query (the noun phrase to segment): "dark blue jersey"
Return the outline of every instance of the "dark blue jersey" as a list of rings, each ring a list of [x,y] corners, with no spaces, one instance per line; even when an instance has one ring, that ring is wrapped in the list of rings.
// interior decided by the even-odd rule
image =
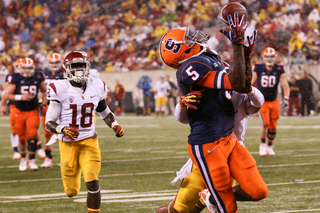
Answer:
[[[230,91],[232,88],[228,76],[228,68],[224,66],[219,56],[214,53],[210,52],[199,56],[190,58],[180,66],[176,74],[178,83],[182,93],[184,95],[192,91],[201,91],[202,95],[201,102],[198,106],[198,110],[189,109],[188,114],[189,124],[191,128],[191,132],[189,136],[188,143],[193,145],[213,142],[232,133],[234,125],[234,110],[231,98]]]
[[[9,83],[17,85],[14,94],[23,94],[30,93],[34,95],[34,98],[29,101],[16,101],[15,104],[16,108],[20,110],[21,111],[30,111],[38,107],[38,92],[40,88],[40,83],[44,81],[44,76],[42,72],[35,72],[33,76],[29,78],[26,78],[17,73],[12,74],[11,82],[10,80]]]
[[[61,80],[65,79],[65,73],[63,69],[61,69],[58,71],[53,73],[52,71],[48,70],[46,70],[44,71],[45,81],[46,86],[50,85],[52,83],[58,80]],[[48,99],[47,104],[50,104],[50,102]]]
[[[280,81],[280,77],[284,72],[285,74],[284,67],[281,65],[275,64],[270,72],[268,72],[264,64],[256,64],[254,67],[253,71],[256,72],[257,76],[257,86],[260,91],[264,95],[265,101],[274,101],[278,96],[278,85]]]
[[[51,83],[57,80],[60,80],[65,79],[64,72],[64,70],[62,69],[58,71],[53,73],[53,72],[49,70],[45,70],[44,73],[46,86],[47,86]]]

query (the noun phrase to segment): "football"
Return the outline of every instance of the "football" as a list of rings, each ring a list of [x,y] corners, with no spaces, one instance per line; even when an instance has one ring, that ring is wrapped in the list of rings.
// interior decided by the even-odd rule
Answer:
[[[232,2],[227,4],[221,9],[221,18],[225,24],[229,25],[228,18],[226,17],[230,14],[234,19],[234,13],[237,12],[238,12],[239,22],[244,14],[245,16],[245,21],[247,20],[248,16],[248,15],[247,11],[245,7],[239,3],[235,2]]]

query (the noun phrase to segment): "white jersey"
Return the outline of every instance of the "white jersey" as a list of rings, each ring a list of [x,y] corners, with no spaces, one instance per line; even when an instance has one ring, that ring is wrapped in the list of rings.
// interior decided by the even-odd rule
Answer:
[[[90,72],[89,77],[94,78],[99,78],[100,73],[99,72],[97,69],[90,69],[89,74]]]
[[[237,137],[239,142],[243,145],[244,145],[243,140],[244,142],[244,136],[246,132],[247,126],[247,120],[249,116],[250,115],[246,114],[245,109],[244,110],[245,103],[248,98],[248,96],[247,94],[239,93],[235,91],[233,91],[232,96],[232,100],[235,111],[235,117],[234,132]]]
[[[165,97],[168,95],[168,91],[172,88],[171,87],[168,81],[162,81],[164,82],[158,81],[156,84],[157,96],[160,97]]]
[[[94,112],[99,102],[105,98],[107,94],[107,87],[101,79],[97,78],[90,78],[85,82],[87,83],[85,91],[82,92],[70,84],[69,80],[63,80],[57,81],[52,84],[50,84],[47,90],[47,100],[54,100],[58,101],[61,105],[61,111],[59,119],[59,125],[66,126],[70,126],[75,127],[79,131],[79,135],[77,139],[73,140],[66,138],[63,134],[59,134],[58,138],[63,141],[77,141],[92,137],[97,135],[95,128],[94,116],[95,116]]]

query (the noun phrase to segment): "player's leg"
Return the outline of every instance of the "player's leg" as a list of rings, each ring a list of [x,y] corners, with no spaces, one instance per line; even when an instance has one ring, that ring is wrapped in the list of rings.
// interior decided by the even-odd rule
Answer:
[[[161,110],[161,99],[159,96],[156,100],[155,107],[155,113],[157,118],[158,118],[160,110]]]
[[[165,117],[166,105],[167,104],[166,101],[166,97],[161,97],[161,113],[162,117]]]
[[[19,119],[16,119],[15,122],[15,133],[18,135],[19,139],[19,148],[21,157],[20,160],[19,169],[20,171],[24,171],[27,170],[27,156],[26,158],[27,152],[26,131],[26,129],[25,124],[27,116],[25,116],[25,112],[19,111],[21,110],[16,109],[16,114]]]
[[[11,146],[13,149],[14,154],[13,155],[13,160],[20,159],[21,155],[20,155],[18,147],[19,145],[19,137],[16,131],[15,126],[16,123],[15,120],[17,116],[16,113],[17,112],[14,104],[10,105],[10,118],[9,116],[10,122],[11,132],[10,136]]]
[[[199,193],[202,189],[206,188],[206,186],[201,176],[197,167],[193,164],[191,171],[191,173],[185,178],[182,181],[176,196],[173,201],[168,204],[162,206],[158,208],[158,209],[155,213],[185,213],[194,212],[192,213],[200,212],[206,206],[202,205],[197,207],[197,204],[200,198]]]
[[[245,147],[238,142],[229,158],[229,162],[231,174],[236,180],[240,186],[234,187],[234,191],[235,195],[237,201],[257,201],[265,198],[268,193],[268,189],[265,183],[260,174],[256,165],[256,161],[254,159]]]
[[[233,134],[222,138],[215,142],[201,145],[188,145],[189,156],[190,156],[199,169],[201,175],[207,187],[210,192],[210,196],[206,200],[206,204],[209,210],[214,204],[216,206],[219,212],[237,212],[237,207],[232,187],[231,186],[231,180],[230,169],[228,163],[228,156],[232,151],[236,142],[235,138],[236,138]]]
[[[34,110],[26,112],[26,114],[28,117],[26,121],[26,130],[27,128],[26,134],[28,146],[29,159],[29,163],[28,168],[31,170],[36,170],[39,168],[38,167],[35,162],[35,155],[37,150],[38,132],[39,123],[40,121],[39,110]]]
[[[87,188],[87,202],[88,212],[96,213],[100,212],[101,196],[99,184],[99,175],[101,167],[101,152],[99,146],[98,140],[95,136],[95,138],[91,138],[83,140],[84,141],[79,142],[79,150],[80,148],[79,157],[79,163],[83,173],[84,178]]]
[[[267,150],[266,152],[267,146],[266,142],[267,132],[267,128],[269,124],[270,118],[269,114],[270,112],[269,106],[269,102],[265,102],[262,106],[259,112],[258,112],[261,123],[260,132],[260,138],[261,142],[259,148],[259,155],[262,156],[266,156],[267,154]]]
[[[42,165],[41,163],[41,167],[44,168],[51,168],[52,166],[52,145],[47,145],[50,140],[53,136],[54,135],[53,133],[46,130],[45,125],[45,116],[42,116],[42,125],[44,130],[45,144],[46,142],[45,151],[45,156],[46,156],[43,163]]]
[[[273,149],[273,143],[276,136],[277,126],[277,122],[280,117],[280,109],[278,99],[274,101],[273,101],[270,106],[270,122],[268,128],[267,136],[268,140],[267,150],[267,154],[271,156],[275,155],[275,153]]]
[[[77,195],[79,193],[81,185],[81,171],[78,159],[78,149],[77,142],[64,142],[59,140],[60,159],[61,165],[60,169],[61,171],[61,176],[65,193],[68,197],[72,197]]]
[[[45,156],[46,158],[45,152],[42,147],[42,143],[39,130],[38,129],[37,140],[37,152],[39,156],[41,159],[45,159]],[[46,109],[42,108],[41,107],[41,111],[44,110],[45,110],[44,112],[40,112],[40,109],[39,111],[39,115],[41,114],[42,119],[40,120],[42,120],[42,124],[44,128],[44,131],[45,129],[45,127],[44,127],[45,123],[45,117],[42,115],[46,113],[46,111],[47,107]]]

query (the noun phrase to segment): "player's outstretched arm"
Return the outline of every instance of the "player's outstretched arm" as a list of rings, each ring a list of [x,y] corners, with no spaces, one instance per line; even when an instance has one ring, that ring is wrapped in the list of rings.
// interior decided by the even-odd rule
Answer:
[[[245,92],[245,81],[246,69],[246,65],[243,47],[244,41],[244,37],[245,31],[247,27],[247,23],[245,21],[245,16],[243,15],[239,21],[238,13],[236,12],[234,16],[228,15],[228,17],[229,25],[231,29],[232,30],[228,31],[221,29],[220,32],[224,34],[232,43],[233,55],[233,61],[229,74],[230,83],[231,83],[233,89],[239,92]]]
[[[118,124],[117,120],[116,120],[115,116],[111,111],[107,105],[105,99],[104,99],[100,101],[96,110],[99,114],[102,119],[103,117],[104,122],[111,128],[113,129],[116,134],[117,137],[122,137],[124,134],[124,130],[122,126]]]

